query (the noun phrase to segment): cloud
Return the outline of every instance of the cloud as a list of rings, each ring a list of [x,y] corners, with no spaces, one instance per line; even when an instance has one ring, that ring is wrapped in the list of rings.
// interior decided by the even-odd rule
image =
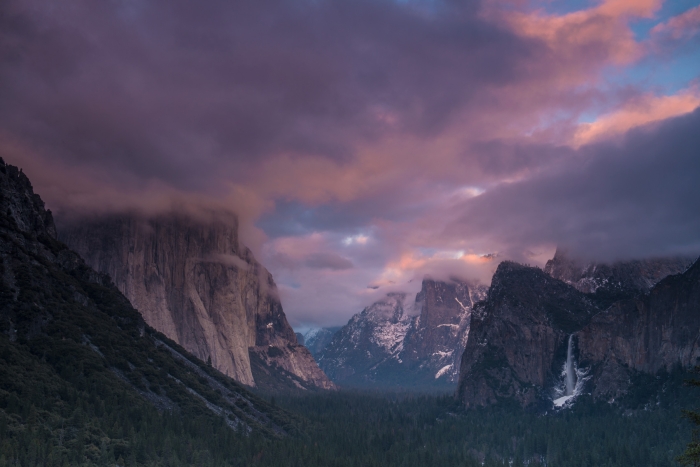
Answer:
[[[467,149],[478,142],[521,136],[563,104],[576,114],[585,105],[579,88],[594,80],[603,68],[616,60],[617,49],[637,48],[626,19],[653,11],[655,2],[612,2],[574,14],[503,13],[489,15],[478,1],[466,7],[446,0],[429,4],[383,0],[341,1],[198,2],[196,6],[185,1],[117,2],[96,3],[78,0],[60,10],[45,0],[3,1],[0,40],[0,130],[26,146],[45,166],[60,163],[72,171],[68,184],[80,176],[109,181],[90,186],[107,210],[120,191],[129,193],[142,184],[217,197],[234,186],[265,201],[287,199],[315,205],[381,197],[408,179],[472,181],[501,176]],[[47,190],[47,201],[81,210],[82,203]]]
[[[315,253],[306,258],[305,265],[311,268],[321,269],[344,270],[353,268],[353,263],[349,260],[335,253],[329,252],[327,253]]]
[[[620,135],[635,127],[681,115],[692,111],[700,105],[700,90],[693,88],[673,95],[665,96],[643,95],[626,103],[620,108],[609,114],[601,116],[591,123],[580,124],[574,136],[573,143],[577,147],[583,144],[590,143],[603,138]]]
[[[663,0],[607,0],[594,7],[563,14],[551,14],[541,11],[496,10],[493,14],[500,17],[523,36],[540,39],[546,43],[551,54],[548,60],[567,64],[558,68],[560,83],[569,84],[590,79],[591,73],[585,69],[593,64],[597,67],[604,63],[619,65],[627,64],[641,57],[644,52],[643,47],[636,41],[633,33],[628,24],[630,19],[638,17],[651,17],[660,7]]]
[[[678,40],[691,37],[700,32],[700,6],[696,6],[679,15],[673,17],[667,21],[656,25],[651,31],[653,35],[657,36],[656,39],[663,38],[674,40]]]
[[[288,165],[300,164],[316,176],[337,177],[358,147],[387,134],[433,134],[445,126],[456,112],[471,101],[480,89],[500,87],[530,74],[524,66],[536,44],[530,44],[498,26],[479,19],[476,12],[440,3],[429,13],[389,1],[340,1],[198,2],[196,6],[186,1],[116,2],[75,1],[70,8],[59,8],[44,0],[8,1],[2,5],[0,126],[16,138],[31,142],[37,152],[73,165],[104,171],[116,182],[127,186],[130,179],[155,180],[185,191],[207,191],[231,180],[241,182],[263,170],[262,181],[270,180],[269,171],[282,173],[273,183],[284,181]],[[264,163],[274,158],[273,167]]]
[[[698,106],[696,88],[669,97],[634,80],[606,81],[611,73],[624,75],[628,67],[669,54],[695,31],[695,9],[655,27],[648,42],[638,40],[630,25],[638,18],[654,18],[661,1],[608,0],[564,15],[509,1],[278,0],[225,2],[171,0],[94,2],[77,0],[59,6],[47,0],[7,0],[0,3],[0,154],[7,162],[22,166],[60,222],[103,212],[136,211],[146,215],[177,209],[200,214],[237,213],[242,230],[241,239],[274,274],[291,322],[336,324],[392,288],[414,287],[422,275],[478,277],[487,282],[491,265],[468,261],[486,254],[541,263],[557,242],[577,242],[603,256],[599,239],[604,232],[625,253],[691,250],[680,216],[685,212],[678,192],[694,169],[683,145],[662,149],[661,135],[685,120],[663,121]],[[649,155],[654,147],[668,155],[669,167]],[[651,227],[652,219],[677,233],[664,236]],[[647,210],[653,214],[646,223],[629,213]],[[677,186],[668,181],[676,168],[682,172]],[[614,221],[621,219],[635,228],[626,233]]]
[[[474,281],[484,284],[489,284],[498,263],[496,255],[467,253],[463,251],[438,251],[425,252],[410,250],[403,253],[397,260],[389,262],[383,270],[381,276],[370,285],[375,288],[395,288],[397,284],[405,284],[413,281],[420,283],[424,277],[428,276],[436,280],[449,280],[453,278],[470,281]]]
[[[209,262],[218,263],[227,266],[236,268],[243,271],[247,271],[250,266],[247,262],[238,256],[227,254],[218,254],[204,259],[204,261]]]
[[[458,237],[470,239],[475,246],[498,248],[506,255],[515,256],[534,245],[554,244],[564,246],[579,255],[599,260],[609,260],[682,254],[687,255],[700,255],[700,183],[700,160],[697,149],[700,145],[700,108],[691,113],[627,132],[622,141],[592,144],[582,147],[572,156],[532,178],[501,186],[464,203],[458,216],[444,232],[445,242]]]

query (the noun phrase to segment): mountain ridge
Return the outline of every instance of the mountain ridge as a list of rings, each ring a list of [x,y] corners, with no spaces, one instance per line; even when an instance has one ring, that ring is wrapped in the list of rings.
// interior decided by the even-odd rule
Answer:
[[[576,394],[571,386],[561,404],[582,391],[591,392],[595,398],[613,400],[628,392],[633,377],[637,374],[653,374],[658,371],[669,371],[675,366],[691,369],[700,357],[700,266],[696,260],[691,268],[680,274],[670,275],[656,283],[648,293],[627,289],[627,296],[608,305],[597,293],[586,293],[540,269],[509,262],[500,263],[495,274],[486,300],[478,304],[473,312],[471,333],[462,357],[459,384],[455,395],[468,407],[483,406],[513,399],[523,406],[546,406],[561,393],[567,377],[576,384]]]
[[[211,360],[213,366],[246,385],[255,386],[254,371],[265,379],[279,368],[282,381],[292,374],[291,387],[331,389],[333,385],[319,368],[308,350],[297,342],[296,335],[286,319],[272,275],[256,261],[251,251],[239,242],[237,218],[233,215],[206,220],[197,219],[183,214],[170,213],[145,217],[132,214],[107,215],[75,222],[60,232],[61,238],[79,253],[97,270],[110,274],[118,287],[144,316],[148,323],[205,361]]]
[[[408,294],[399,292],[390,293],[351,318],[348,324],[335,333],[332,340],[320,354],[318,363],[337,384],[364,387],[433,388],[447,388],[456,382],[461,352],[468,336],[471,310],[475,302],[484,296],[487,287],[457,280],[439,281],[426,278],[422,283],[420,292],[412,299]]]
[[[52,465],[85,465],[146,462],[158,460],[175,465],[196,463],[201,454],[217,461],[242,447],[244,434],[253,432],[270,437],[283,436],[296,428],[293,417],[267,403],[233,380],[207,365],[149,326],[107,276],[88,267],[80,256],[57,239],[53,218],[23,172],[0,159],[0,427],[4,455],[17,455]],[[211,454],[217,444],[232,447]],[[157,452],[153,447],[158,445],[166,449]]]

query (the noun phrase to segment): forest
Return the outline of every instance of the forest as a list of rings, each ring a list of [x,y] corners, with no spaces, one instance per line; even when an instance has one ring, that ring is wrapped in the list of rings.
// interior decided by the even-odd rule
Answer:
[[[451,394],[379,393],[352,391],[282,395],[263,395],[273,409],[289,414],[284,436],[255,430],[250,433],[236,432],[212,417],[183,416],[158,410],[118,389],[107,394],[94,394],[87,379],[77,390],[39,387],[56,383],[35,378],[31,397],[17,397],[3,390],[0,402],[0,466],[122,465],[127,466],[250,466],[499,466],[526,465],[567,466],[674,466],[691,438],[691,423],[682,417],[682,409],[693,407],[697,390],[684,384],[689,375],[679,372],[655,376],[634,386],[641,389],[612,404],[581,396],[571,408],[553,412],[522,409],[505,403],[488,409],[464,410]],[[40,397],[43,392],[58,389],[66,402],[58,405]],[[19,357],[6,345],[0,354],[5,360]]]

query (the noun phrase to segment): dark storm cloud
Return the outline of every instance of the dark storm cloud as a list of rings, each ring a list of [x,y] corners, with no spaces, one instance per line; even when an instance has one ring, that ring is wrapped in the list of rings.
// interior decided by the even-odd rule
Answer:
[[[457,2],[436,2],[424,5],[377,0],[339,1],[274,0],[230,2],[211,0],[196,2],[155,0],[151,1],[60,2],[7,0],[0,7],[0,128],[12,137],[32,146],[49,160],[60,160],[70,165],[98,167],[127,184],[156,178],[184,190],[207,190],[223,179],[246,179],[252,167],[271,154],[317,154],[345,161],[358,143],[392,132],[430,134],[439,130],[482,89],[525,79],[533,73],[527,61],[539,48],[477,17],[478,2],[466,9]]]
[[[547,166],[554,161],[570,154],[573,150],[566,147],[555,147],[546,144],[532,145],[522,144],[516,145],[503,141],[498,141],[479,142],[472,145],[469,151],[486,180],[488,175],[496,177],[501,177],[539,169]]]
[[[563,158],[555,167],[535,177],[516,183],[506,184],[471,200],[464,205],[461,217],[446,230],[449,238],[462,237],[520,252],[531,246],[550,242],[563,246],[582,256],[603,260],[683,254],[700,255],[700,108],[693,113],[665,121],[654,126],[632,130],[620,141],[589,145]]]

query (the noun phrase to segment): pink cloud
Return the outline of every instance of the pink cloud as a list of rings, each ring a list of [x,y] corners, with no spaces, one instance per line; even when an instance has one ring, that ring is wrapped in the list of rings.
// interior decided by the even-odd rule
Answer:
[[[423,10],[413,2],[339,1],[197,2],[155,0],[134,4],[81,2],[57,15],[46,0],[0,1],[0,133],[0,151],[8,162],[23,166],[47,204],[61,216],[136,209],[148,213],[171,209],[237,212],[249,234],[242,236],[275,275],[291,319],[324,321],[330,303],[349,313],[374,298],[368,284],[398,287],[424,274],[488,276],[491,266],[480,259],[485,252],[540,263],[552,246],[551,238],[542,246],[520,228],[499,217],[501,210],[521,222],[534,207],[511,213],[509,204],[488,204],[501,189],[526,185],[579,154],[570,146],[584,146],[634,128],[688,112],[699,103],[697,91],[662,97],[634,86],[621,89],[603,82],[604,70],[623,70],[654,49],[637,41],[629,25],[636,18],[652,18],[661,0],[609,0],[567,15],[525,10],[527,1],[464,2],[436,1]],[[296,203],[317,217],[298,219],[299,231],[264,234],[254,226],[260,216]],[[653,36],[685,37],[697,29],[697,7],[655,28]],[[483,210],[457,223],[450,235],[443,233],[466,202]],[[578,125],[580,115],[603,112],[592,124]],[[491,224],[502,240],[486,229]]]
[[[651,17],[661,4],[661,0],[607,0],[598,6],[561,15],[548,14],[541,11],[529,12],[502,12],[498,13],[514,30],[525,36],[543,40],[548,46],[552,54],[551,58],[554,63],[559,62],[558,72],[561,85],[567,85],[585,82],[596,76],[589,71],[592,63],[596,69],[606,64],[625,65],[639,59],[644,53],[643,47],[636,41],[628,23],[632,17]]]
[[[601,139],[621,135],[633,128],[691,112],[700,105],[700,92],[694,88],[673,95],[665,96],[657,96],[649,94],[643,95],[629,102],[625,103],[623,107],[612,112],[601,116],[593,122],[579,125],[573,139],[573,143],[576,147]]]
[[[692,37],[700,31],[700,5],[688,10],[681,14],[674,17],[663,23],[656,25],[651,31],[653,35],[660,36],[665,36],[675,40]]]

